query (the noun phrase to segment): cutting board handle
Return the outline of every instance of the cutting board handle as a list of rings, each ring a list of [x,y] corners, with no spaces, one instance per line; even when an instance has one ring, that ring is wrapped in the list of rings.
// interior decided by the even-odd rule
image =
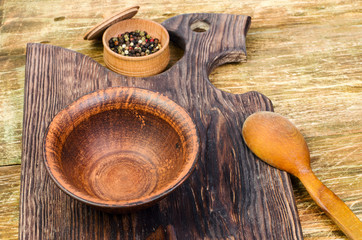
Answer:
[[[169,32],[171,40],[185,50],[184,55],[181,60],[177,63],[180,66],[187,66],[187,71],[197,71],[207,77],[214,68],[228,62],[240,62],[246,60],[246,49],[245,42],[246,34],[249,28],[251,20],[250,16],[226,14],[204,13],[196,13],[192,14],[184,14],[173,17],[161,23]]]

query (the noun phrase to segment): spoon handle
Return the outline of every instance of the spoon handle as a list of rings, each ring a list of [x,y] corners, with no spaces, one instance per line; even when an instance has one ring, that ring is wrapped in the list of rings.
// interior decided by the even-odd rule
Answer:
[[[353,240],[362,239],[362,223],[359,219],[348,207],[341,199],[330,190],[316,177],[312,171],[301,174],[299,178],[308,191],[312,198],[322,209],[340,228],[346,235],[348,237]]]

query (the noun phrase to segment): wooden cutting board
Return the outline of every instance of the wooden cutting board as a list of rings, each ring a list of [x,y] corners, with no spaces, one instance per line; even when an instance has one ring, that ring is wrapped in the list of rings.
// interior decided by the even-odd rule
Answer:
[[[245,59],[245,36],[250,24],[250,17],[237,15],[217,14],[187,14],[174,17],[162,23],[170,32],[171,40],[185,49],[184,55],[173,67],[158,75],[144,79],[122,76],[107,69],[86,56],[76,52],[55,46],[28,43],[27,50],[25,84],[20,215],[19,239],[216,239],[302,239],[302,233],[290,180],[287,174],[271,167],[257,159],[247,148],[242,139],[241,130],[246,117],[256,111],[263,110],[273,111],[271,100],[256,91],[237,95],[219,91],[209,81],[208,76],[214,67],[227,62],[237,62]],[[188,111],[198,127],[201,143],[201,153],[195,170],[188,180],[172,193],[153,207],[137,212],[120,215],[113,215],[96,210],[70,198],[55,186],[44,168],[42,151],[44,132],[56,113],[76,99],[89,92],[112,86],[129,86],[145,88],[162,93],[175,101]],[[195,32],[189,27],[196,22],[209,24],[209,29],[204,32]]]

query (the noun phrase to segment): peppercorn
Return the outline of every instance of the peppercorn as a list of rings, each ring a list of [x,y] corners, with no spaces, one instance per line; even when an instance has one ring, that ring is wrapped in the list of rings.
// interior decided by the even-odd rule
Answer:
[[[135,30],[137,31],[127,32],[118,35],[118,37],[114,37],[110,38],[108,42],[110,49],[116,53],[120,54],[124,56],[145,56],[153,53],[158,51],[162,47],[158,38],[153,38],[145,31]]]

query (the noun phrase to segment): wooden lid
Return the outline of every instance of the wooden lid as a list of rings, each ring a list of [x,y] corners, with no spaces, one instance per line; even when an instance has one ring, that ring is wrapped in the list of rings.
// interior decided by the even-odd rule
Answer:
[[[120,21],[127,19],[129,19],[136,15],[139,9],[139,6],[133,6],[128,8],[124,9],[120,12],[104,20],[103,21],[92,28],[83,36],[84,40],[93,40],[98,38],[102,36],[103,32],[110,26]]]

